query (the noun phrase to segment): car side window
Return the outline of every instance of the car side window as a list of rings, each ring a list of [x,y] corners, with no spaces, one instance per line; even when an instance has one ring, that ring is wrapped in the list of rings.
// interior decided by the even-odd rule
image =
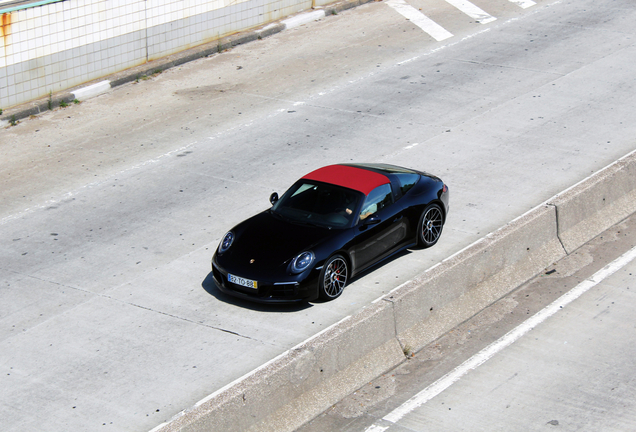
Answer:
[[[418,174],[400,173],[397,176],[400,182],[401,195],[403,195],[409,190],[416,184],[420,177]]]
[[[363,220],[391,204],[393,201],[393,196],[390,184],[384,184],[376,188],[369,193],[364,202],[360,215],[360,220]]]

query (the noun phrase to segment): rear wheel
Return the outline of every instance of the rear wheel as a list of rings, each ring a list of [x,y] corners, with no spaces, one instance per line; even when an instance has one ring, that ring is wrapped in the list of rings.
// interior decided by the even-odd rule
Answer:
[[[323,268],[319,283],[319,295],[322,300],[331,300],[340,296],[346,284],[348,276],[348,265],[346,259],[340,255],[334,255],[328,259]]]
[[[421,246],[425,248],[433,246],[439,239],[442,232],[444,220],[441,208],[436,204],[430,204],[423,212],[418,228],[418,241]]]

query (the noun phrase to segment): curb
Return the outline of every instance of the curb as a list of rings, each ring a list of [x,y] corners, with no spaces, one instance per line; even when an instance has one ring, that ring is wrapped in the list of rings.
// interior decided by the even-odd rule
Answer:
[[[3,110],[0,120],[0,127],[7,127],[12,123],[59,107],[65,104],[69,105],[76,100],[82,101],[106,92],[113,88],[195,60],[217,54],[228,49],[270,36],[292,28],[336,14],[343,11],[375,0],[346,0],[323,7],[316,7],[312,12],[304,12],[252,30],[238,33],[168,56],[110,75],[107,80],[97,79],[55,94]],[[95,92],[98,87],[100,92]]]
[[[416,278],[398,287],[355,314],[346,318],[202,400],[190,409],[180,413],[171,420],[154,428],[151,432],[193,432],[203,430],[245,431],[293,431],[369,381],[405,361],[409,352],[419,350],[462,322],[518,287],[608,228],[636,212],[636,150],[627,155],[431,268]]]

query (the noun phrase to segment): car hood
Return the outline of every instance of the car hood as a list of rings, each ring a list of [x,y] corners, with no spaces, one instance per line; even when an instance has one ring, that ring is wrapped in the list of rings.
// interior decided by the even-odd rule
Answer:
[[[311,249],[320,243],[332,237],[337,230],[331,230],[327,228],[304,225],[290,222],[274,214],[268,210],[249,218],[234,228],[235,239],[229,250],[223,254],[222,261],[227,267],[231,262],[231,267],[239,268],[243,276],[248,277],[273,272],[285,272],[290,261],[300,253]]]

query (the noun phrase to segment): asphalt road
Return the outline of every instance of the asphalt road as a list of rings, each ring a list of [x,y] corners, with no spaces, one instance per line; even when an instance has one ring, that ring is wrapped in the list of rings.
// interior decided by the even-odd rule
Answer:
[[[444,1],[411,3],[454,35],[439,42],[384,2],[376,2],[126,85],[76,106],[50,112],[0,131],[0,338],[0,415],[2,430],[148,430],[267,361],[355,311],[391,289],[636,148],[634,7],[630,1],[541,2],[525,9],[509,1],[483,1],[479,6],[497,19],[484,24]],[[281,192],[298,177],[324,164],[353,161],[387,162],[422,169],[441,176],[451,187],[451,212],[440,243],[427,251],[410,251],[352,282],[338,301],[292,308],[253,306],[224,297],[211,285],[209,260],[223,233],[237,222],[267,207],[271,191]]]

